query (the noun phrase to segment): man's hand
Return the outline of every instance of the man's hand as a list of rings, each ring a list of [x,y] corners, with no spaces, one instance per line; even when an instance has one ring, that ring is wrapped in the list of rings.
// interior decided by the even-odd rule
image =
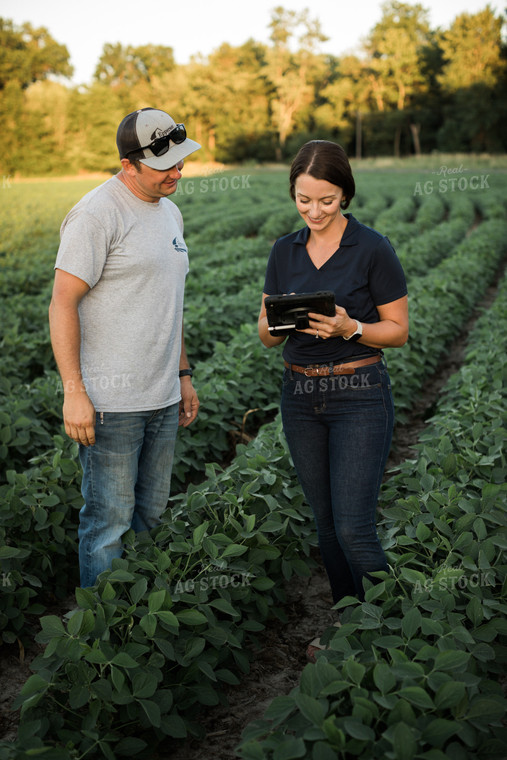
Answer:
[[[95,445],[95,431],[96,411],[88,395],[83,391],[79,391],[65,396],[63,407],[63,418],[65,427],[65,431],[69,437],[85,446],[91,445]]]
[[[185,376],[180,379],[181,389],[181,394],[182,398],[179,407],[179,426],[186,427],[191,424],[197,415],[199,407],[199,402],[197,394],[192,384],[190,376]]]

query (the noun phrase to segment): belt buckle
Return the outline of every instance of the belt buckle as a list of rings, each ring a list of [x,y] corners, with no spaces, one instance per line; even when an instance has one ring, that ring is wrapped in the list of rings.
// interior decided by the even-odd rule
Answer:
[[[317,365],[310,365],[304,369],[304,375],[307,377],[319,376],[320,374],[321,369],[326,369],[323,367],[321,367]]]
[[[314,377],[316,374],[318,378],[321,375],[325,375],[329,373],[329,367],[326,365],[320,365],[320,366],[313,364],[315,365],[305,368],[307,369],[311,369],[313,373],[313,375],[307,375],[305,369],[305,373],[306,377]]]

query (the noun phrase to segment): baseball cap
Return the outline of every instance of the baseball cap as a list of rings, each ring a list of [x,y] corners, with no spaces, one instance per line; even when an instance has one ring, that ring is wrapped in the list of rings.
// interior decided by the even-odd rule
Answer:
[[[159,170],[167,170],[192,153],[201,148],[200,144],[186,137],[186,132],[182,124],[177,125],[170,115],[161,110],[147,107],[128,114],[119,125],[116,138],[120,159],[127,158],[129,154],[135,151],[137,159],[151,168]],[[168,138],[165,142],[163,138]]]

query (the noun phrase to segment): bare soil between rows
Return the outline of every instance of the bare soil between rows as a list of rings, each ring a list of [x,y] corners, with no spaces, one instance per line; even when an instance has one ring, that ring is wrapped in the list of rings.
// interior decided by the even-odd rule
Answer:
[[[318,565],[310,578],[294,578],[286,586],[287,603],[284,609],[288,622],[272,621],[258,637],[259,647],[255,650],[249,674],[242,676],[240,685],[226,688],[227,706],[222,705],[204,710],[200,720],[206,734],[203,740],[190,740],[183,743],[168,743],[159,749],[158,760],[237,760],[236,748],[240,742],[242,732],[250,722],[261,717],[274,698],[288,693],[298,685],[301,673],[306,664],[306,647],[313,638],[321,633],[335,620],[328,582],[318,552],[314,552]],[[489,288],[450,350],[440,359],[438,370],[426,381],[406,422],[397,426],[391,454],[386,469],[386,478],[392,474],[403,460],[417,456],[414,448],[449,376],[458,370],[462,363],[469,333],[482,310],[491,306],[496,294],[500,271],[494,285]],[[15,741],[20,711],[12,712],[12,704],[23,684],[30,675],[30,662],[42,650],[34,641],[25,651],[16,644],[0,647],[0,740]],[[73,596],[45,614],[64,614],[76,604]]]

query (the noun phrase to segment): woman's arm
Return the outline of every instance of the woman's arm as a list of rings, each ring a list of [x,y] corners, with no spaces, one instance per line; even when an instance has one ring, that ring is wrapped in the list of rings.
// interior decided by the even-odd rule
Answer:
[[[287,336],[275,336],[270,333],[268,328],[268,324],[265,305],[264,302],[267,295],[263,293],[260,312],[258,320],[258,328],[259,336],[263,344],[269,348],[282,344]]]
[[[375,348],[400,347],[407,342],[409,330],[408,297],[405,296],[390,303],[376,307],[381,321],[374,323],[362,323],[363,334],[356,342]],[[310,328],[300,331],[314,335],[318,333],[318,337],[325,339],[332,337],[348,337],[353,335],[356,330],[356,320],[350,317],[344,308],[336,306],[336,315],[332,318],[310,312]]]

